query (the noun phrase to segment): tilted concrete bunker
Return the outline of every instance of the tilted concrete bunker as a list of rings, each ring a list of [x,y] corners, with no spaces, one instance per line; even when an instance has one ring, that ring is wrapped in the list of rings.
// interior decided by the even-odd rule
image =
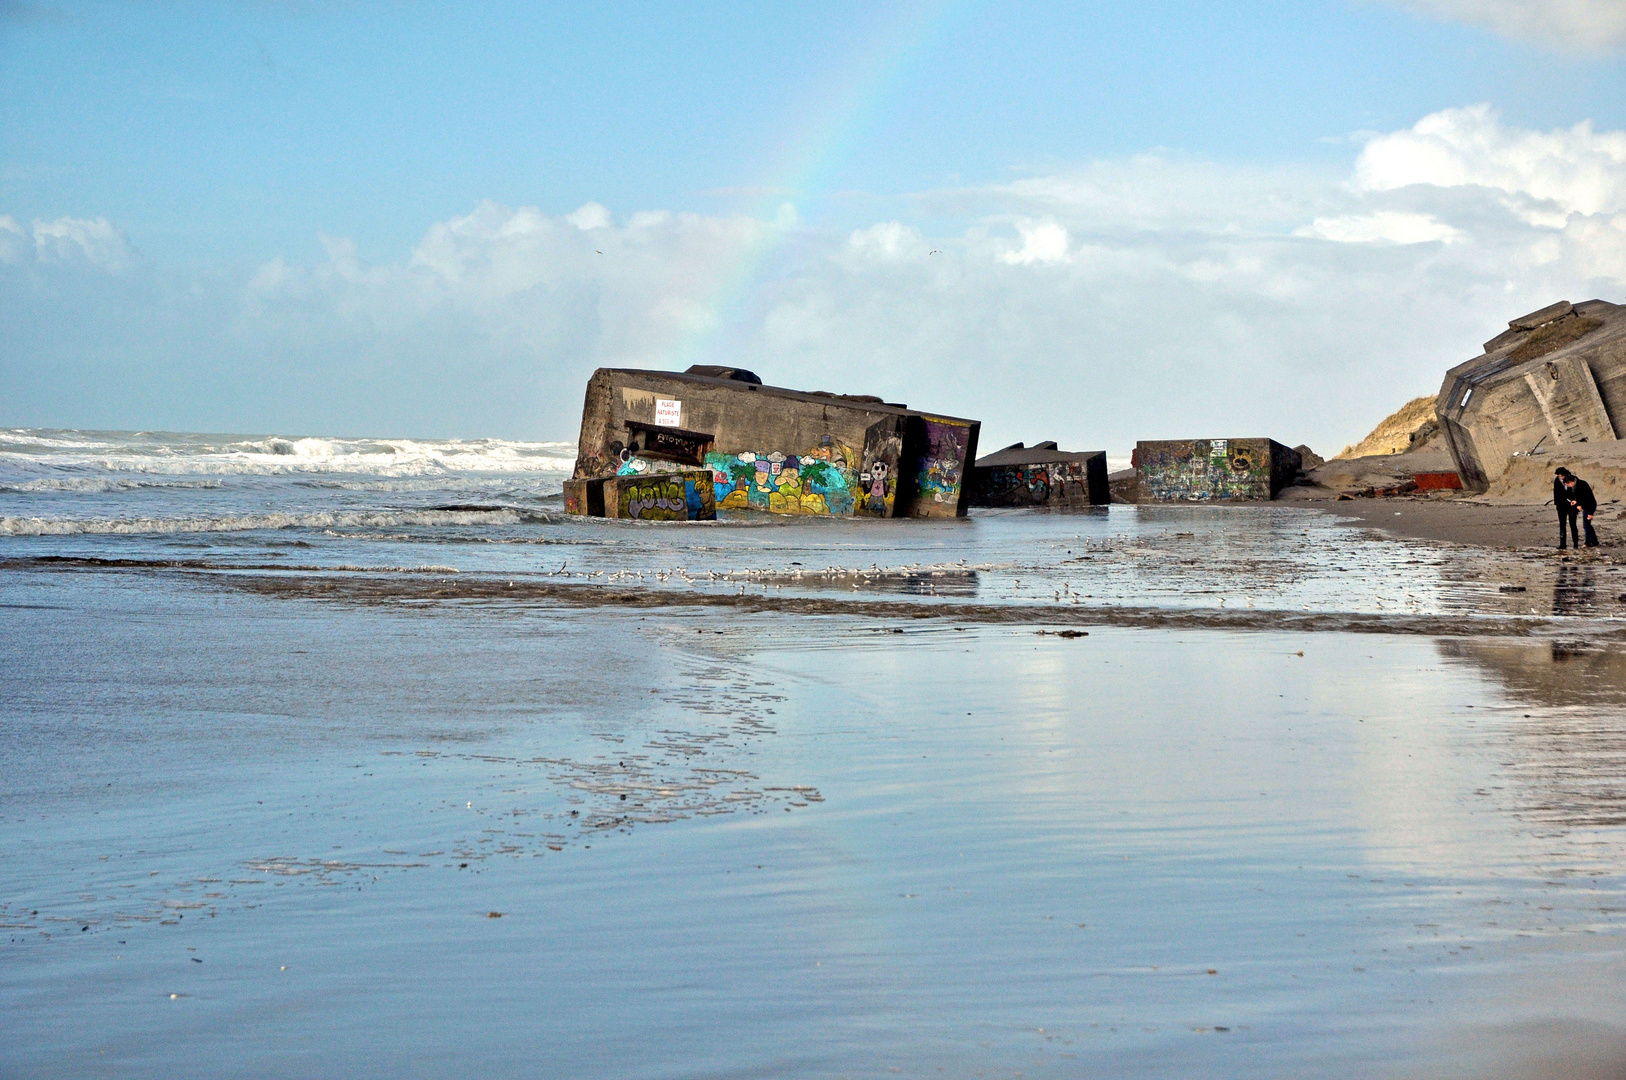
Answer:
[[[976,460],[968,475],[969,503],[974,506],[1077,506],[1109,503],[1110,495],[1105,452],[1065,452],[1058,449],[1056,441],[1048,441],[1029,447],[1019,442]]]
[[[1272,499],[1297,476],[1303,462],[1299,452],[1268,438],[1139,441],[1133,455],[1140,502],[1266,501]]]
[[[1436,403],[1436,414],[1465,488],[1481,492],[1505,472],[1513,456],[1567,445],[1615,441],[1626,422],[1626,306],[1593,300],[1578,304],[1562,301],[1510,322],[1507,330],[1484,344],[1485,353],[1448,371]]]
[[[964,515],[966,505],[965,472],[976,451],[980,422],[918,411],[874,397],[798,391],[762,385],[755,375],[734,368],[694,367],[683,373],[629,369],[598,369],[588,383],[573,481],[566,483],[566,508],[577,513],[607,513],[608,501],[593,489],[608,478],[702,470],[710,475],[715,508],[836,516],[921,517]]]

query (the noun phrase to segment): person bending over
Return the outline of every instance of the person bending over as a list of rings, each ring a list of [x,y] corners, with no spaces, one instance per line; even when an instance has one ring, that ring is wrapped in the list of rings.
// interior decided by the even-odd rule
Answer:
[[[1598,541],[1593,525],[1593,518],[1597,508],[1597,501],[1589,484],[1571,474],[1565,477],[1564,484],[1568,500],[1572,508],[1571,527],[1573,531],[1574,515],[1577,511],[1584,522],[1585,543],[1587,547],[1598,546]]]
[[[1581,547],[1581,542],[1578,527],[1578,510],[1572,502],[1565,482],[1573,476],[1567,468],[1560,467],[1555,470],[1553,485],[1553,502],[1558,516],[1559,532],[1559,550],[1566,550],[1566,522],[1571,537],[1576,547]]]

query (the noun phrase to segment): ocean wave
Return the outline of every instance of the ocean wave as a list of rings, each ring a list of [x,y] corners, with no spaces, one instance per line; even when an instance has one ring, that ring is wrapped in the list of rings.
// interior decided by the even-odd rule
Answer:
[[[130,491],[146,489],[187,490],[220,488],[225,485],[218,479],[194,480],[151,480],[105,475],[101,476],[52,476],[24,481],[10,482],[0,481],[0,493],[15,494],[64,493],[87,494]]]
[[[0,536],[139,535],[234,532],[307,528],[322,529],[513,525],[557,520],[558,515],[518,508],[495,507],[410,510],[251,514],[203,517],[80,519],[0,516]]]
[[[576,447],[567,442],[532,442],[496,439],[438,440],[209,435],[135,432],[81,432],[38,429],[0,429],[0,466],[13,475],[6,482],[16,484],[15,474],[85,474],[128,473],[174,475],[279,475],[303,473],[340,473],[391,477],[436,476],[461,473],[556,474],[573,469]]]

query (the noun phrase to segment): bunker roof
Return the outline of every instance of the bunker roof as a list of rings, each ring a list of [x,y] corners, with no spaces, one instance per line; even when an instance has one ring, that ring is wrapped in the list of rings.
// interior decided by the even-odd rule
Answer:
[[[1004,466],[1034,465],[1058,462],[1084,462],[1097,455],[1104,455],[1104,451],[1080,452],[1059,451],[1056,441],[1046,441],[1027,448],[1023,442],[1018,442],[976,460],[973,466],[978,468]]]
[[[695,373],[693,368],[685,372],[678,372],[648,369],[633,369],[611,368],[606,370],[616,374],[636,376],[684,384],[724,389],[744,395],[756,395],[815,404],[834,403],[875,411],[924,416],[970,425],[977,421],[940,413],[910,409],[906,404],[884,401],[878,396],[841,394],[824,391],[803,391],[745,381],[737,378],[717,377]]]

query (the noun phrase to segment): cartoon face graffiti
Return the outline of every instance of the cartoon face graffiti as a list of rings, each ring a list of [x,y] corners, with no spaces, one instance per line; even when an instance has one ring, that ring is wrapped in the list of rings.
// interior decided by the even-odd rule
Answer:
[[[889,470],[887,463],[883,461],[877,461],[872,463],[869,469],[870,483],[870,498],[876,500],[883,500],[886,493],[886,480]]]

